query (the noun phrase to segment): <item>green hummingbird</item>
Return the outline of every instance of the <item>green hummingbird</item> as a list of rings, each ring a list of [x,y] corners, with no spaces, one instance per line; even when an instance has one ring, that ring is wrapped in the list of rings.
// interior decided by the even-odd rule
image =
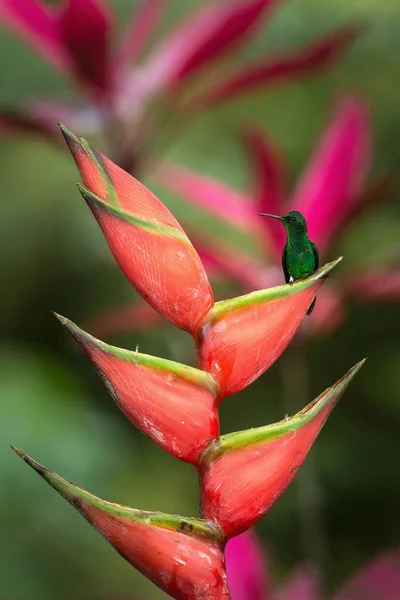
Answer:
[[[260,216],[275,218],[279,220],[283,223],[286,233],[286,243],[282,252],[282,265],[286,283],[292,284],[296,280],[309,276],[319,267],[319,253],[316,244],[308,238],[306,221],[303,215],[297,211],[291,211],[282,216],[280,216],[264,213],[259,213]],[[312,313],[316,300],[314,299],[307,312],[308,316]]]

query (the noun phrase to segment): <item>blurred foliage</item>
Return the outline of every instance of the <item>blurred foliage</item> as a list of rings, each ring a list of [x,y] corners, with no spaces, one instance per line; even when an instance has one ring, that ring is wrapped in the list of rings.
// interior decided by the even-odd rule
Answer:
[[[105,389],[49,312],[54,309],[80,323],[103,308],[126,304],[136,296],[115,266],[102,236],[74,187],[78,177],[68,151],[27,136],[0,139],[0,178],[2,189],[0,268],[2,272],[0,374],[1,407],[0,494],[1,512],[0,591],[6,600],[91,599],[116,596],[158,598],[164,596],[129,567],[80,517],[7,449],[11,442],[59,473],[103,498],[137,507],[196,515],[198,492],[194,470],[168,456],[139,434],[118,411]],[[258,121],[282,147],[287,156],[292,181],[298,175],[330,111],[333,99],[345,91],[354,91],[369,100],[375,133],[374,170],[398,169],[400,157],[399,71],[400,67],[400,5],[397,0],[326,0],[287,0],[245,52],[254,55],[283,46],[296,45],[329,28],[354,20],[366,24],[366,31],[339,66],[321,76],[247,98],[203,115],[191,123],[180,123],[172,144],[160,147],[161,154],[240,187],[247,185],[247,164],[237,140],[236,129],[241,123]],[[399,305],[352,305],[347,322],[331,338],[313,342],[308,348],[312,394],[317,395],[364,355],[371,358],[330,419],[313,450],[324,492],[324,526],[332,560],[326,575],[329,587],[335,586],[382,547],[399,542],[400,531],[398,467],[400,413],[399,344],[400,328]],[[72,96],[66,82],[29,49],[2,29],[0,33],[0,104],[9,106],[33,98]],[[344,245],[346,263],[352,264],[399,252],[400,220],[396,194],[348,229]],[[247,390],[225,401],[221,413],[223,431],[260,425],[283,417],[280,379],[282,367],[279,363]],[[304,557],[293,485],[258,526],[279,578]],[[184,362],[192,362],[194,351],[188,336],[169,327],[163,330],[122,336],[111,341]],[[173,0],[161,29],[167,29],[176,17],[202,1]],[[193,212],[193,222],[217,235],[234,236],[204,216]],[[161,197],[179,215],[192,209],[157,189]],[[111,1],[126,18],[132,9],[132,0]],[[224,293],[233,295],[237,290],[226,285]]]

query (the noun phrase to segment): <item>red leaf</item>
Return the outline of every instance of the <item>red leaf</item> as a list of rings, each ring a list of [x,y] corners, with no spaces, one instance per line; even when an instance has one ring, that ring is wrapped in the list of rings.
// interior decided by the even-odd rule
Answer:
[[[259,22],[264,13],[275,4],[277,0],[231,0],[211,3],[201,8],[188,19],[164,41],[160,45],[144,66],[147,78],[151,80],[153,88],[158,89],[181,83],[201,68],[223,55],[235,44],[241,42]]]
[[[2,0],[0,3],[0,20],[10,27],[25,39],[31,43],[45,58],[57,68],[62,71],[67,70],[68,58],[60,36],[56,13],[45,2],[38,0]]]
[[[307,222],[309,235],[323,253],[337,234],[339,228],[344,225],[355,204],[360,198],[370,160],[370,133],[366,108],[363,103],[354,98],[348,98],[341,103],[332,122],[325,132],[313,156],[298,185],[291,204],[291,209],[298,210],[304,214]]]
[[[207,92],[192,103],[196,106],[203,108],[225,101],[229,101],[245,93],[251,92],[256,89],[279,84],[297,76],[307,75],[315,70],[328,66],[340,56],[359,33],[359,28],[353,27],[348,27],[327,34],[323,37],[307,45],[293,51],[257,62],[252,65],[244,67],[224,80],[220,81]]]
[[[275,362],[285,349],[295,334],[316,294],[338,261],[335,261],[318,270],[310,277],[288,285],[257,291],[241,297],[216,303],[208,315],[199,333],[198,360],[199,368],[211,373],[221,386],[221,397],[239,392],[255,380]]]
[[[363,301],[375,301],[398,302],[400,299],[400,269],[392,268],[377,268],[367,271],[350,274],[345,281],[345,293]]]
[[[68,0],[59,14],[58,23],[61,38],[69,54],[72,68],[78,79],[94,91],[98,95],[102,96],[110,92],[111,80],[109,58],[109,48],[111,20],[108,10],[99,0]]]
[[[287,418],[277,424],[223,436],[209,447],[202,461],[203,469],[201,476],[202,504],[202,513],[205,518],[215,521],[224,531],[227,538],[240,534],[261,518],[286,489],[304,460],[315,439],[330,413],[351,380],[363,364],[364,360],[355,366],[339,381],[292,418]]]
[[[316,569],[310,566],[302,566],[290,574],[289,580],[285,582],[283,586],[272,596],[271,600],[319,600],[322,596],[320,590],[321,587],[319,574]]]
[[[398,548],[382,554],[374,559],[347,582],[344,585],[338,593],[334,595],[333,600],[396,600],[399,598],[400,586],[400,552]]]
[[[217,411],[218,386],[210,375],[188,366],[159,358],[110,346],[91,336],[63,317],[56,315],[75,339],[101,375],[118,406],[131,422],[135,425],[159,446],[171,454],[187,462],[197,464],[202,452],[211,439],[219,437],[219,421]]]
[[[260,230],[257,215],[257,211],[250,197],[212,178],[190,170],[178,165],[164,163],[157,170],[155,178],[164,187],[181,197],[187,202],[215,215],[238,229],[248,232]]]
[[[156,326],[161,326],[165,322],[160,314],[144,301],[140,301],[130,305],[112,308],[102,311],[86,321],[85,326],[93,335],[100,337],[107,337],[130,331],[138,331],[147,330]]]
[[[268,213],[278,215],[285,214],[285,167],[283,158],[279,155],[277,150],[261,131],[255,128],[249,128],[243,132],[243,139],[247,148],[252,168],[255,170],[255,176],[256,187],[254,195],[256,199],[255,213]],[[280,258],[285,241],[284,229],[281,224],[272,219],[266,219],[262,218],[260,223],[267,235],[267,244],[275,256]]]
[[[10,133],[33,133],[42,137],[49,141],[58,143],[59,139],[56,130],[51,123],[47,121],[39,115],[34,112],[23,111],[19,112],[11,110],[2,110],[0,114],[0,135],[6,135]]]
[[[63,132],[87,188],[81,188],[81,192],[101,227],[114,257],[127,278],[143,297],[160,313],[177,326],[195,335],[204,317],[213,305],[213,294],[202,264],[195,250],[177,221],[164,205],[144,186],[83,140],[79,140],[70,132],[63,127]]]
[[[160,18],[166,4],[166,0],[142,0],[140,5],[133,15],[129,24],[125,32],[124,37],[117,52],[115,62],[117,67],[127,65],[136,61],[149,39]]]
[[[71,504],[75,507],[90,524],[133,566],[167,593],[177,600],[229,600],[222,547],[223,537],[219,528],[200,519],[187,518],[155,512],[137,510],[102,500],[69,482],[41,465],[17,449],[13,448],[25,461]]]

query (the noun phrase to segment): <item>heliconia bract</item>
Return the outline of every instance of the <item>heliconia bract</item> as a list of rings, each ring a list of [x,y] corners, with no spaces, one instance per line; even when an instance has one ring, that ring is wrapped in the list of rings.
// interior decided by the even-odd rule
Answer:
[[[340,380],[297,414],[276,424],[225,435],[209,447],[203,459],[204,466],[201,470],[202,508],[204,516],[220,525],[228,538],[239,534],[253,525],[283,493],[301,465],[321,428],[350,381],[365,361],[361,361]]]
[[[215,524],[200,519],[186,518],[154,512],[141,511],[104,501],[80,488],[47,469],[16,448],[12,448],[57,491],[82,514],[85,518],[126,560],[167,593],[180,600],[221,600],[229,598],[224,566],[223,541],[223,534]]]
[[[295,334],[317,292],[337,263],[339,259],[317,270],[313,275],[292,285],[285,285],[258,291],[236,298],[217,303],[207,316],[199,334],[199,367],[211,373],[219,383],[223,395],[237,393],[251,383],[273,364],[285,349]]]
[[[297,331],[317,293],[340,259],[323,266],[309,277],[287,285],[261,290],[214,304],[213,294],[200,259],[180,225],[156,196],[85,141],[63,128],[63,132],[83,179],[82,194],[95,216],[122,271],[151,306],[174,324],[192,334],[197,351],[197,368],[134,351],[115,348],[95,338],[64,317],[56,315],[78,343],[102,377],[119,407],[129,420],[159,446],[176,457],[194,465],[201,478],[201,518],[189,518],[136,510],[101,500],[61,478],[20,451],[15,451],[63,496],[137,569],[174,598],[181,600],[229,600],[229,594],[224,559],[225,541],[253,525],[281,495],[294,476],[335,404],[362,363],[355,366],[347,375],[296,415],[277,424],[220,436],[218,406],[225,396],[242,390],[269,368],[285,349]]]
[[[143,185],[108,159],[84,140],[80,140],[65,128],[61,128],[81,174],[84,185],[80,190],[101,228],[115,258],[128,280],[151,305],[178,327],[195,333],[203,318],[213,304],[213,294],[199,256],[179,224],[165,206]]]
[[[212,439],[219,437],[219,420],[217,410],[219,387],[211,375],[205,372],[182,364],[143,354],[120,349],[104,343],[91,336],[63,317],[58,316],[95,366],[105,381],[117,404],[128,418],[133,423],[161,447],[177,457],[189,462],[197,464],[203,450]]]

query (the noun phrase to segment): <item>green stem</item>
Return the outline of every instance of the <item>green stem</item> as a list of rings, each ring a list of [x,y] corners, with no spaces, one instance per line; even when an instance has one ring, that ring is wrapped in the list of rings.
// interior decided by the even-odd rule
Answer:
[[[321,574],[326,573],[329,560],[329,550],[324,523],[323,506],[324,502],[323,493],[319,478],[319,472],[317,458],[315,451],[311,451],[293,482],[296,489],[298,516],[300,523],[303,551],[306,557],[320,570]],[[284,354],[281,359],[282,395],[282,402],[285,413],[289,415],[295,413],[311,401],[305,344],[300,341],[295,341]]]

